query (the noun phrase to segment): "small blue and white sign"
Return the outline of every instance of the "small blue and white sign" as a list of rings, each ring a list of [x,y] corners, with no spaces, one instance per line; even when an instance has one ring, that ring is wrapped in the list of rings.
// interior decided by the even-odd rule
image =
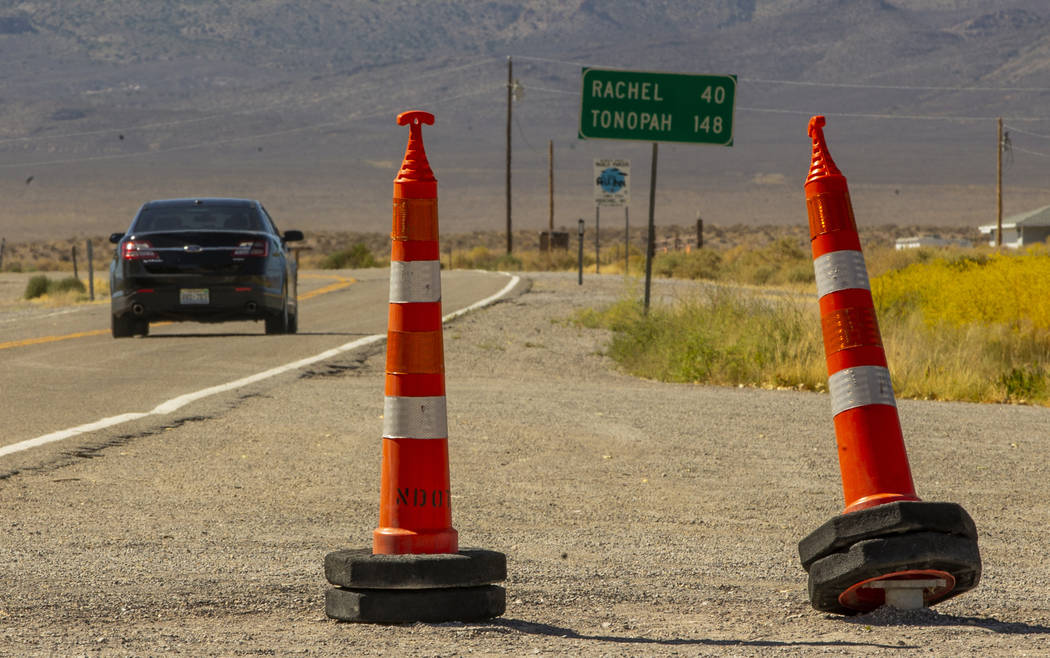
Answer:
[[[629,181],[630,165],[629,160],[615,159],[594,159],[594,169],[595,201],[598,206],[629,206]]]

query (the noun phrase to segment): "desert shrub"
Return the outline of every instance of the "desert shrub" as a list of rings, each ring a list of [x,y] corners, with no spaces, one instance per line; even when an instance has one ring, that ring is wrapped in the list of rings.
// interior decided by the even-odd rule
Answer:
[[[35,275],[28,280],[24,293],[24,299],[33,299],[38,298],[44,295],[48,292],[50,281],[46,275]]]
[[[722,280],[759,285],[810,282],[814,280],[811,254],[801,246],[797,240],[790,238],[782,238],[757,249],[742,245],[729,249],[723,256]]]
[[[717,280],[722,272],[723,259],[720,253],[711,249],[698,249],[688,253],[679,251],[656,255],[653,260],[653,272],[656,276],[677,278]]]
[[[48,293],[57,293],[72,292],[83,293],[87,290],[85,285],[82,281],[75,277],[66,277],[54,282],[48,281]]]
[[[986,325],[1001,324],[1017,329],[1027,327],[1050,331],[1050,254],[1038,247],[1018,254],[1008,254],[940,256],[918,261],[902,269],[888,272],[873,279],[872,288],[878,311],[899,314],[911,311],[918,311],[930,327],[944,324],[958,327],[973,323]]]
[[[673,305],[652,307],[647,315],[637,300],[625,300],[602,309],[590,309],[578,313],[574,319],[582,326],[607,328],[614,333],[607,353],[627,371],[639,376],[674,382],[703,382],[728,385],[786,386],[818,390],[824,388],[825,374],[818,325],[801,306],[790,303],[772,303],[713,286]]]
[[[376,267],[378,263],[368,247],[362,243],[356,243],[350,247],[332,253],[325,257],[318,266],[322,269],[355,269]]]

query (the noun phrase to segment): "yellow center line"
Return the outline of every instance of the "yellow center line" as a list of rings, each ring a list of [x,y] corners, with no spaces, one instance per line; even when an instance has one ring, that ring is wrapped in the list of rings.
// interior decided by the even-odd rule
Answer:
[[[111,329],[102,329],[55,336],[48,336],[4,342],[0,342],[0,350],[95,336],[111,334]],[[319,279],[336,279],[335,282],[299,296],[300,301],[305,300],[348,287],[358,281],[356,279],[335,275],[303,274],[302,278]],[[159,322],[151,324],[155,327],[173,324],[170,322]]]
[[[104,330],[96,330],[58,336],[47,336],[6,342],[0,343],[0,350],[6,349],[66,340],[78,338],[109,334],[111,330],[108,329]]]
[[[336,279],[335,282],[309,292],[299,295],[299,301],[311,299],[311,298],[346,288],[358,281],[356,279],[335,275],[303,274],[301,278],[314,279]]]

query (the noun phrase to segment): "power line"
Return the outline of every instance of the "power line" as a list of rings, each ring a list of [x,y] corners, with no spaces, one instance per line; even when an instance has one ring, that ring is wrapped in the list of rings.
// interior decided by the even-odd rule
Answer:
[[[283,107],[293,110],[300,110],[325,102],[375,90],[383,87],[384,82],[368,82],[337,91],[315,96],[311,100],[305,101],[297,97],[285,100],[275,100],[259,107],[234,111],[225,111],[241,104],[239,103],[220,106],[219,111],[205,116],[133,126],[128,126],[54,135],[33,135],[0,139],[0,144],[46,140],[53,140],[118,133],[122,134],[159,128],[165,128],[203,122],[215,119],[258,114]],[[439,71],[438,74],[449,74],[491,63],[492,58],[486,58],[463,65]],[[421,80],[433,81],[434,72],[427,72],[399,80],[405,84]]]
[[[996,87],[974,86],[946,86],[924,85],[846,83],[771,79],[742,77],[738,75],[738,82],[742,82],[758,84],[773,84],[838,88],[925,91],[989,92],[1022,92],[1045,93],[1050,92],[1050,87]],[[589,63],[530,56],[514,55],[513,58],[584,67],[596,67]],[[619,67],[603,65],[599,68],[618,70],[630,70]]]
[[[340,120],[300,126],[283,130],[208,141],[170,147],[157,150],[95,156],[57,160],[0,164],[0,168],[28,168],[62,164],[127,159],[188,150],[204,147],[228,144],[250,140],[265,139],[318,129],[330,128],[361,120],[383,116],[394,111],[390,106],[350,116]],[[490,92],[496,89],[502,89],[505,85],[490,85],[473,91],[435,99],[427,103],[431,105],[437,105],[458,99]]]
[[[1050,139],[1050,135],[1043,134],[1025,130],[1018,128],[1014,126],[1010,125],[1011,126],[1003,126],[1016,132],[1044,139]]]
[[[829,117],[882,119],[895,119],[970,122],[996,120],[997,116],[986,116],[976,117],[968,116],[964,117],[941,115],[911,115],[876,113],[858,113],[794,110],[787,110],[772,108],[757,108],[736,106],[736,110],[748,112],[786,114],[805,116],[812,116],[819,113]],[[1014,120],[1032,121],[1037,120],[1050,120],[1050,116],[1040,118],[1014,118]]]
[[[1012,146],[1012,150],[1022,152],[1027,154],[1034,155],[1039,157],[1050,158],[1050,154],[1030,150],[1020,147],[1016,146]]]
[[[1030,87],[993,87],[971,86],[934,86],[912,85],[875,84],[818,82],[790,80],[761,79],[757,78],[737,78],[741,82],[760,84],[774,84],[796,86],[829,87],[836,88],[897,90],[922,91],[986,92],[1024,92],[1043,93],[1050,92],[1050,88]]]

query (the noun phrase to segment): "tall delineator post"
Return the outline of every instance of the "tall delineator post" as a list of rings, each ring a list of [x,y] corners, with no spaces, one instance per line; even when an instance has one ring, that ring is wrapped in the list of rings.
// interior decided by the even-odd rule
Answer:
[[[493,584],[506,579],[506,559],[504,554],[480,549],[459,549],[457,531],[452,527],[443,346],[437,202],[437,183],[427,159],[422,138],[422,124],[433,125],[434,116],[421,110],[398,114],[397,125],[409,125],[410,133],[402,166],[394,182],[391,258],[379,519],[371,549],[346,549],[327,554],[324,575],[335,587],[326,592],[326,615],[339,620],[381,623],[469,621],[500,616],[505,609],[505,589]]]
[[[815,116],[808,125],[814,148],[805,190],[834,425],[846,511],[823,525],[799,543],[800,560],[809,574],[809,592],[812,605],[819,610],[842,613],[866,611],[887,603],[901,607],[923,607],[969,590],[977,584],[981,571],[975,524],[958,504],[923,502],[916,496],[847,183],[829,154],[823,133],[824,116]]]
[[[818,116],[810,124],[809,133],[814,142],[811,166],[805,185],[813,257],[841,474],[847,512],[897,500],[918,500],[912,480],[888,368],[846,180],[828,153],[822,130],[823,118]]]
[[[428,553],[455,553],[458,549],[458,533],[451,525],[451,492],[448,467],[447,422],[444,369],[437,201],[437,183],[426,157],[422,139],[422,124],[433,124],[433,116],[420,112],[399,114],[398,125],[410,125],[410,136],[401,168],[394,182],[390,282],[387,343],[379,527],[374,531],[373,552],[377,554]]]

